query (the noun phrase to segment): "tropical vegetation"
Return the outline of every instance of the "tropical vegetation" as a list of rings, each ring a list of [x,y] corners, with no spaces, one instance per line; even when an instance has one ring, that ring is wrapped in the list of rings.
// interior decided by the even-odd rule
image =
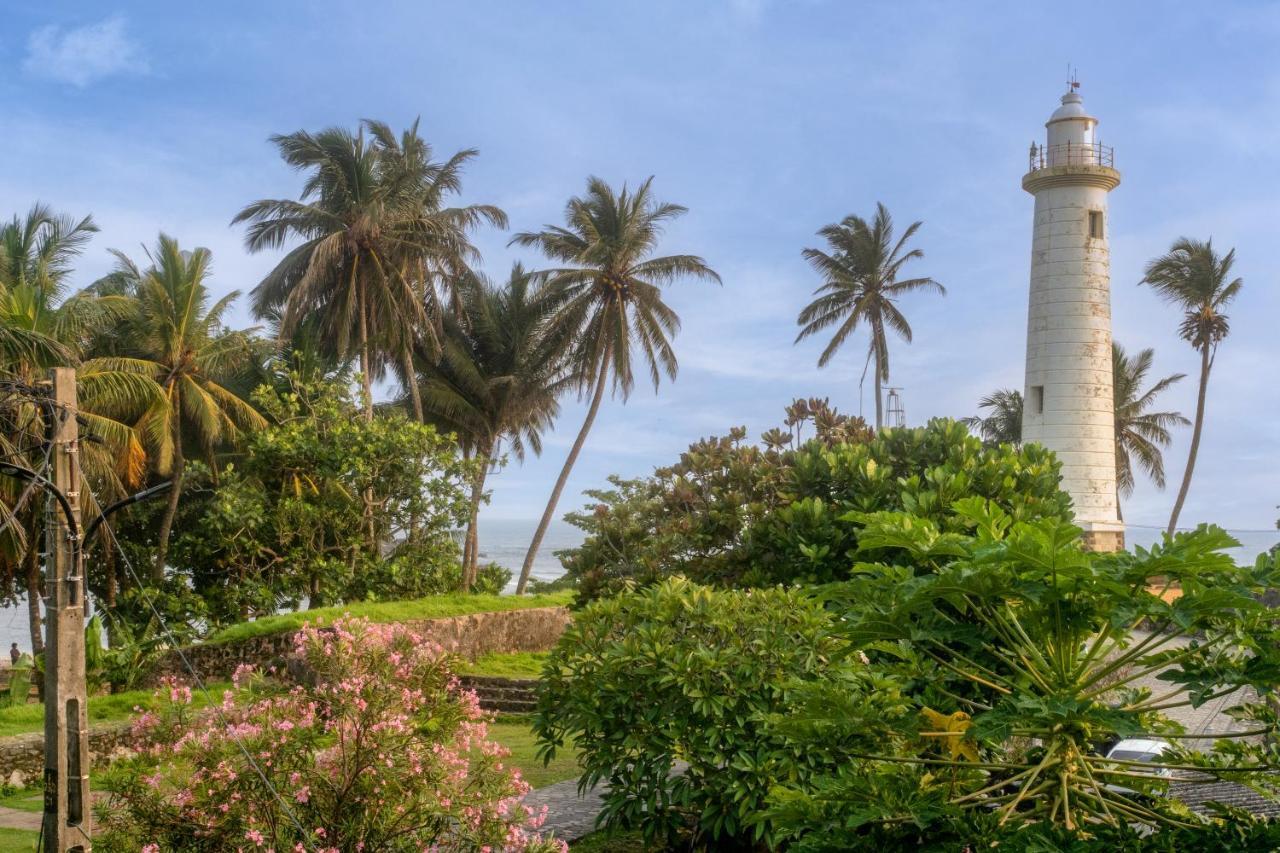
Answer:
[[[567,371],[588,403],[587,414],[556,481],[525,558],[518,581],[517,593],[525,591],[533,564],[566,483],[598,413],[605,391],[611,387],[625,402],[634,386],[633,356],[638,356],[656,390],[663,374],[674,381],[679,366],[671,341],[680,326],[679,316],[663,301],[661,287],[686,278],[721,280],[700,256],[682,254],[653,257],[666,223],[687,212],[685,207],[653,198],[651,177],[631,192],[625,185],[618,192],[600,178],[590,177],[585,196],[571,198],[565,208],[565,226],[547,225],[542,231],[517,233],[512,243],[537,249],[564,266],[542,271],[559,304],[549,333],[568,342]]]
[[[345,618],[326,630],[308,626],[295,637],[296,651],[311,676],[303,685],[272,691],[245,666],[216,712],[191,710],[191,688],[175,681],[168,684],[169,703],[161,712],[144,714],[133,727],[142,748],[136,757],[115,765],[107,782],[110,798],[99,807],[97,846],[105,850],[188,849],[193,840],[205,851],[233,851],[245,848],[416,851],[472,851],[486,848],[541,853],[564,850],[564,846],[535,832],[541,819],[519,803],[530,786],[504,762],[508,751],[487,738],[487,725],[473,695],[459,688],[448,654],[404,629]]]
[[[874,363],[875,426],[878,431],[884,427],[882,384],[889,381],[890,371],[887,330],[891,330],[908,343],[912,342],[913,330],[897,303],[906,294],[923,290],[945,295],[944,286],[929,277],[899,278],[900,271],[908,262],[923,258],[923,250],[907,246],[923,223],[915,221],[895,240],[892,217],[884,205],[879,202],[872,222],[856,215],[847,216],[841,222],[825,226],[817,233],[827,241],[829,249],[805,248],[804,257],[823,278],[812,302],[802,310],[796,322],[802,327],[796,338],[796,343],[834,326],[835,331],[819,357],[818,366],[825,367],[859,325],[868,327],[869,339],[866,361]]]
[[[76,371],[88,590],[97,614],[86,624],[86,674],[96,720],[137,713],[138,752],[111,771],[97,842],[102,849],[208,849],[561,850],[519,800],[529,787],[516,770],[535,750],[547,764],[533,778],[605,785],[602,837],[699,850],[989,849],[1259,849],[1280,844],[1275,827],[1226,810],[1215,816],[1179,806],[1178,790],[1224,780],[1276,796],[1280,635],[1267,605],[1280,578],[1276,551],[1240,566],[1227,554],[1237,543],[1215,527],[1172,535],[1188,493],[1206,417],[1208,381],[1241,281],[1211,243],[1182,238],[1147,266],[1143,282],[1184,312],[1179,332],[1201,359],[1195,421],[1160,404],[1183,374],[1154,377],[1154,351],[1112,350],[1118,500],[1143,476],[1164,487],[1164,452],[1178,426],[1193,425],[1189,457],[1164,541],[1113,555],[1084,551],[1054,454],[1021,438],[1022,394],[1003,388],[980,400],[981,416],[886,428],[881,393],[890,378],[889,333],[912,342],[903,296],[945,290],[931,277],[907,277],[920,221],[897,233],[886,207],[821,228],[826,247],[802,252],[821,280],[795,341],[829,333],[820,368],[864,328],[877,401],[874,427],[818,397],[793,399],[777,427],[705,437],[648,476],[612,478],[567,518],[585,535],[559,555],[567,574],[548,591],[530,571],[608,393],[626,403],[640,378],[675,380],[680,322],[664,287],[720,277],[698,254],[667,254],[664,230],[687,210],[655,198],[652,177],[633,188],[593,178],[566,204],[563,223],[517,233],[508,245],[541,255],[494,279],[484,272],[479,229],[508,225],[502,209],[464,200],[462,177],[475,149],[439,159],[414,123],[401,133],[369,119],[356,126],[274,136],[271,144],[303,180],[296,197],[253,201],[235,216],[250,251],[282,255],[250,295],[260,328],[235,325],[238,291],[215,295],[212,253],[162,233],[139,261],[117,251],[113,271],[77,290],[70,284],[96,223],[38,205],[0,225],[0,465],[23,477],[48,471],[50,430],[70,415],[50,402],[46,377],[53,366]],[[501,467],[540,454],[570,392],[586,407],[523,562],[511,596],[507,568],[484,564],[479,517]],[[31,729],[44,713],[24,698],[42,670],[43,496],[23,480],[0,476],[0,601],[28,600],[34,656],[16,669],[0,726]],[[568,604],[577,614],[555,650],[458,660],[393,622]],[[131,692],[174,647],[203,640],[215,656],[236,641],[287,635],[296,643],[277,673],[239,673],[220,701],[168,680],[157,701]],[[479,674],[541,678],[533,722],[488,721],[458,679]],[[1195,741],[1171,713],[1223,703],[1234,727],[1209,746]],[[1137,734],[1170,744],[1155,762],[1107,758],[1105,744]],[[510,759],[490,735],[506,724],[520,751]]]
[[[1059,489],[1059,467],[1052,455],[1037,445],[987,447],[958,423],[936,419],[923,428],[887,430],[873,438],[863,431],[828,433],[823,430],[797,447],[779,450],[750,443],[743,428],[695,443],[672,465],[657,469],[651,477],[631,480],[612,478],[611,488],[589,491],[590,504],[567,517],[585,533],[583,544],[560,555],[568,573],[577,580],[579,597],[584,601],[620,589],[628,583],[650,584],[675,574],[712,585],[761,587],[775,584],[823,583],[847,578],[862,526],[850,513],[905,510],[922,514],[949,531],[962,531],[968,522],[952,514],[952,502],[974,494],[993,501],[1018,519],[1070,518],[1069,499]]]
[[[1165,485],[1163,451],[1172,441],[1171,429],[1191,423],[1182,415],[1171,411],[1150,411],[1158,396],[1184,378],[1185,374],[1173,374],[1157,380],[1144,390],[1143,385],[1152,366],[1154,350],[1147,347],[1131,357],[1119,343],[1112,344],[1114,413],[1115,418],[1117,499],[1131,495],[1135,486],[1134,469],[1138,468],[1146,474],[1157,488],[1163,489]]]
[[[1243,279],[1231,276],[1236,256],[1234,248],[1221,256],[1214,248],[1211,239],[1203,241],[1182,237],[1175,241],[1168,252],[1148,263],[1141,284],[1149,286],[1168,302],[1184,313],[1178,329],[1179,336],[1193,346],[1200,358],[1200,366],[1196,408],[1187,462],[1168,525],[1168,533],[1175,530],[1190,487],[1204,426],[1208,383],[1218,347],[1230,332],[1229,316],[1224,311],[1243,288]]]

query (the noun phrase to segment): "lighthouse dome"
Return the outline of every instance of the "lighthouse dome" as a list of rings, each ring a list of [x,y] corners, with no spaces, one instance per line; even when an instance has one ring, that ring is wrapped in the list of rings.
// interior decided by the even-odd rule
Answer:
[[[1061,104],[1046,123],[1047,132],[1047,142],[1050,147],[1068,144],[1077,145],[1094,143],[1093,129],[1097,122],[1096,118],[1089,116],[1084,107],[1082,97],[1073,90],[1062,96]]]
[[[1066,119],[1084,118],[1088,117],[1083,105],[1083,99],[1078,92],[1072,91],[1062,96],[1061,105],[1050,117],[1049,122]]]

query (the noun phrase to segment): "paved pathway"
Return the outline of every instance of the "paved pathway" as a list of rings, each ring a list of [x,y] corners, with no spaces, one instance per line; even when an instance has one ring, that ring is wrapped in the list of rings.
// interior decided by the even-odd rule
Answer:
[[[543,805],[548,806],[548,815],[541,831],[553,833],[556,838],[569,842],[576,841],[594,831],[596,818],[602,807],[603,788],[599,784],[579,797],[577,779],[572,779],[531,791],[524,799],[525,804],[539,811]]]
[[[15,829],[40,831],[42,822],[42,814],[38,812],[31,812],[0,806],[0,827]]]

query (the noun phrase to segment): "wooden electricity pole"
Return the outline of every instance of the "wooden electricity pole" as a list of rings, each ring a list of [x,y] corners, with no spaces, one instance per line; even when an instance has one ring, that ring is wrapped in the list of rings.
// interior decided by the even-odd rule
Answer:
[[[45,746],[43,850],[53,853],[89,853],[91,828],[85,651],[85,589],[82,553],[76,379],[72,368],[52,369],[54,407],[52,411],[52,481],[61,498],[51,494],[46,501],[46,557]]]

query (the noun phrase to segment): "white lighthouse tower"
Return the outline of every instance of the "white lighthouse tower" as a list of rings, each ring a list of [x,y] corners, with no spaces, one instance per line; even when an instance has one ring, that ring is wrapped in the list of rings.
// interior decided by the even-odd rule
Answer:
[[[1119,520],[1116,486],[1107,194],[1120,183],[1111,148],[1101,145],[1096,135],[1097,120],[1087,114],[1074,80],[1047,124],[1047,143],[1031,146],[1029,170],[1021,186],[1035,198],[1022,436],[1024,442],[1037,442],[1054,451],[1062,464],[1062,487],[1072,498],[1077,524],[1085,530],[1086,547],[1103,551],[1123,549],[1124,529]]]

